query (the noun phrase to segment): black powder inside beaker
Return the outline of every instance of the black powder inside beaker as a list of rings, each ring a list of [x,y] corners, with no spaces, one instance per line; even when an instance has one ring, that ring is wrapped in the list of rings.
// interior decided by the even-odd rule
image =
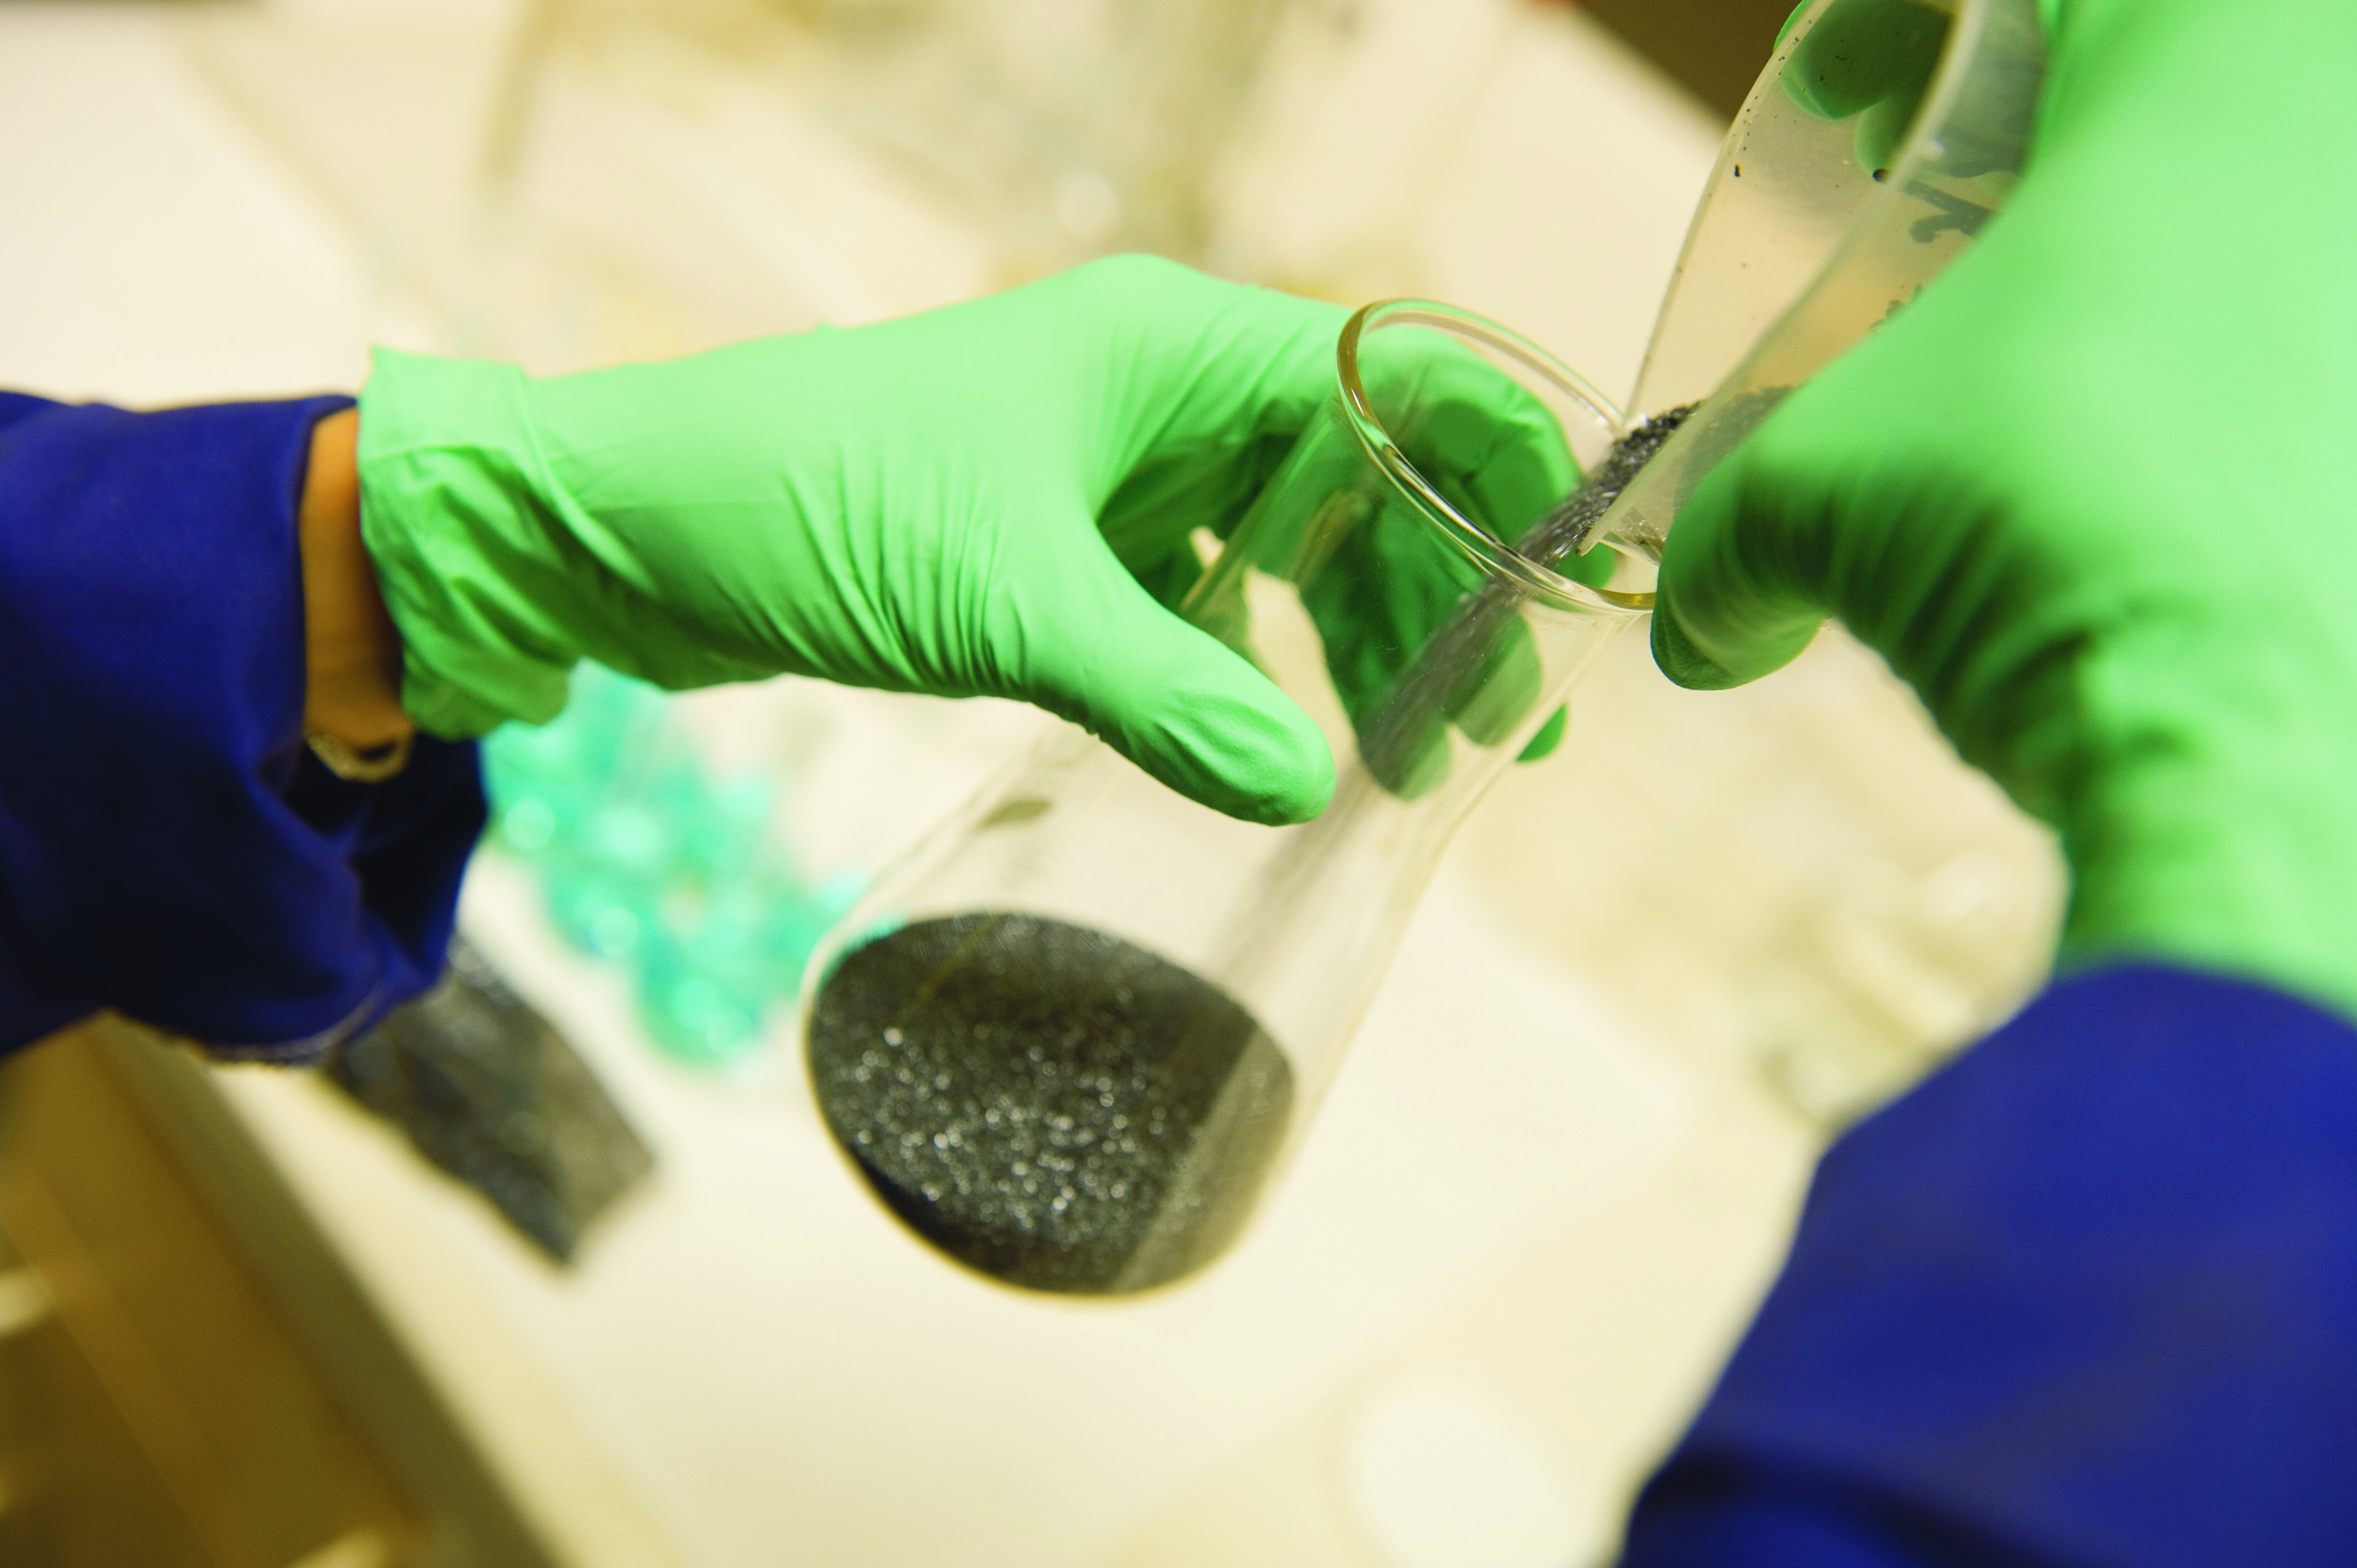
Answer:
[[[1084,1294],[1127,1294],[1174,1280],[1218,1254],[1241,1226],[1288,1123],[1293,1079],[1285,1058],[1244,1007],[1205,979],[1104,931],[1019,913],[975,913],[906,925],[850,951],[826,978],[814,1005],[807,1050],[817,1099],[830,1129],[888,1206],[929,1241],[974,1268],[1022,1288]]]

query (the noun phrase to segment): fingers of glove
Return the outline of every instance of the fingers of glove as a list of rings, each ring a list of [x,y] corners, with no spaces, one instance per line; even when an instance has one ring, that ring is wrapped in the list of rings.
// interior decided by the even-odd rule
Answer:
[[[1989,328],[1986,300],[1972,292],[1986,271],[1963,268],[1788,397],[1698,485],[1664,542],[1652,634],[1656,663],[1675,682],[1697,690],[1740,685],[1783,666],[1806,648],[1824,618],[1836,617],[1915,687],[1943,723],[1963,722],[1950,700],[1994,634],[1991,621],[2055,573],[2057,539],[2049,532],[2019,526],[2006,488],[2037,473],[2040,490],[2081,483],[2065,424],[2034,416],[1984,388],[2006,385],[2005,346]]]
[[[1524,726],[1544,693],[1544,667],[1528,626],[1512,612],[1513,601],[1480,593],[1481,578],[1422,522],[1394,509],[1369,519],[1337,550],[1335,561],[1304,592],[1303,600],[1319,631],[1329,672],[1370,771],[1396,796],[1416,799],[1447,778],[1451,726],[1482,747],[1504,745]],[[1526,759],[1544,756],[1560,738],[1561,725],[1551,720],[1523,750]]]
[[[1469,739],[1484,747],[1504,745],[1530,716],[1543,693],[1544,671],[1528,626],[1517,617],[1501,623],[1480,656],[1478,672],[1466,682],[1449,708],[1449,718]]]
[[[1798,397],[1706,478],[1681,510],[1665,543],[1652,627],[1652,649],[1657,665],[1671,681],[1691,689],[1716,690],[1739,685],[1782,667],[1806,648],[1827,612],[1834,535],[1833,498],[1810,481],[1774,474],[1763,457],[1764,445],[1806,407]]]
[[[1375,380],[1369,395],[1399,417],[1402,450],[1449,504],[1482,529],[1511,543],[1578,486],[1581,475],[1555,416],[1538,398],[1461,345],[1429,334],[1406,333],[1405,342],[1363,366]],[[1166,604],[1176,605],[1196,575],[1185,540],[1194,528],[1207,527],[1224,538],[1273,478],[1299,432],[1289,429],[1254,439],[1214,462],[1199,451],[1185,460],[1144,464],[1109,504],[1100,524],[1118,556]],[[1584,582],[1609,578],[1614,564],[1608,553],[1577,558],[1563,570]],[[1420,581],[1434,575],[1429,565],[1415,572]]]
[[[1135,405],[1121,410],[1149,444],[1226,438],[1240,424],[1254,431],[1300,427],[1332,385],[1336,343],[1350,312],[1340,305],[1219,279],[1157,256],[1122,255],[1088,263],[1034,287],[1051,316],[1084,324],[1119,377],[1107,384],[1113,397],[1134,396]]]
[[[1103,381],[1090,493],[1099,498],[1099,522],[1119,555],[1132,563],[1152,559],[1200,526],[1225,534],[1334,389],[1335,347],[1348,313],[1339,306],[1218,280],[1157,258],[1126,255],[1093,263],[1055,279],[1082,319],[1091,323]]]
[[[1401,691],[1437,628],[1469,595],[1469,570],[1430,536],[1428,526],[1395,502],[1369,507],[1335,545],[1323,568],[1302,587],[1302,602],[1318,633],[1329,677],[1358,738],[1361,760],[1388,789],[1405,800],[1419,797],[1447,775],[1445,695],[1427,675],[1412,693]]]
[[[1268,824],[1306,822],[1322,811],[1335,789],[1334,757],[1316,723],[1246,660],[1163,608],[1125,572],[1109,550],[1068,552],[1060,564],[999,596],[999,621],[991,633],[1017,694],[1084,726],[1164,784],[1226,815]]]
[[[1567,729],[1567,707],[1558,706],[1541,728],[1525,746],[1516,760],[1526,763],[1542,760],[1558,749]]]
[[[1303,602],[1318,631],[1329,673],[1344,709],[1361,729],[1478,584],[1478,574],[1439,540],[1427,523],[1394,502],[1372,511],[1337,543],[1325,565],[1303,590]]]
[[[1482,650],[1458,650],[1495,663],[1443,672],[1424,669],[1412,683],[1427,695],[1408,731],[1394,687],[1435,656],[1434,640],[1463,611],[1482,577],[1425,519],[1394,499],[1351,530],[1305,598],[1320,630],[1339,694],[1364,740],[1379,710],[1389,708],[1384,729],[1401,757],[1426,758],[1451,717],[1480,745],[1496,745],[1516,727],[1536,699],[1540,671],[1525,628],[1515,623]],[[1361,374],[1371,405],[1408,457],[1452,506],[1496,537],[1512,542],[1579,485],[1580,475],[1558,422],[1539,398],[1460,342],[1410,328],[1368,339],[1361,346]],[[1404,762],[1385,780],[1398,785],[1423,771]]]
[[[1288,430],[1250,437],[1227,449],[1201,448],[1148,458],[1133,470],[1099,513],[1099,530],[1118,558],[1160,602],[1175,607],[1200,574],[1190,542],[1196,529],[1207,529],[1221,539],[1229,536],[1291,449],[1297,432]]]
[[[1483,529],[1510,544],[1578,487],[1582,476],[1557,418],[1535,394],[1461,342],[1433,333],[1405,328],[1362,338],[1360,362],[1361,383],[1372,410],[1407,457],[1449,503]]]
[[[1822,17],[1803,38],[1783,80],[1790,96],[1812,115],[1837,121],[1897,100],[1905,106],[1900,118],[1902,130],[1933,75],[1952,22],[1951,16],[1920,0],[1846,0]]]
[[[1504,601],[1475,596],[1433,637],[1396,681],[1353,720],[1366,768],[1393,794],[1410,800],[1423,796],[1447,779],[1450,761],[1449,732],[1452,727],[1477,746],[1503,746],[1528,721],[1541,693],[1544,673],[1528,629]],[[1552,750],[1562,736],[1560,709],[1523,748],[1522,759],[1535,759]]]
[[[1414,715],[1420,723],[1400,723],[1389,713],[1378,713],[1375,725],[1362,736],[1361,758],[1369,772],[1394,796],[1407,802],[1421,800],[1447,779],[1450,762],[1446,719],[1428,711]]]

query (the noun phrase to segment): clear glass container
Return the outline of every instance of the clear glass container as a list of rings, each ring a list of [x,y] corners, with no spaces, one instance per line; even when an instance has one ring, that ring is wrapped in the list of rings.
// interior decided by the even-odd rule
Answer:
[[[1851,0],[1816,0],[1792,20],[1725,140],[1715,174],[1697,209],[1630,403],[1641,415],[1702,403],[1604,521],[1608,542],[1655,560],[1678,509],[1700,482],[1784,397],[1896,313],[1956,257],[2009,197],[2026,164],[2047,57],[2037,0],[1916,0],[1909,6],[1864,11]],[[1846,40],[1819,28],[1875,27],[1881,66],[1854,97],[1827,96],[1822,55],[1839,59]]]
[[[1791,392],[1900,311],[1959,255],[2010,198],[2026,166],[2048,59],[2038,0],[1912,0],[1901,6],[1815,0],[1793,16],[1729,133],[1693,222],[1630,403],[1641,415],[1700,403],[1598,526],[1632,564],[1615,584],[1636,596],[1686,499]],[[1876,657],[1836,640],[1808,678],[1789,672],[1743,702],[1758,715],[1771,703],[1783,759],[1776,772],[1693,811],[1677,840],[1719,866],[1758,857],[1770,832],[1784,862],[1749,941],[1714,953],[1698,933],[1724,923],[1681,889],[1658,896],[1679,913],[1683,961],[1712,971],[1708,983],[1679,985],[1681,1006],[1700,990],[1721,989],[1765,1078],[1781,1100],[1827,1127],[1840,1126],[1919,1079],[1943,1055],[2009,1014],[2045,972],[2063,886],[2054,847],[1978,777],[1963,778],[1910,695],[1895,695]],[[1598,966],[1617,984],[1648,966],[1635,936]],[[1870,768],[1854,755],[1878,729],[1884,737]],[[1725,748],[1742,719],[1720,718],[1713,748]]]
[[[1153,0],[936,0],[895,29],[870,28],[849,56],[834,112],[840,122],[939,188],[996,236],[1006,269],[1017,276],[1052,270],[1094,255],[1135,249],[1200,262],[1211,236],[1208,186],[1222,166],[1289,0],[1197,0],[1178,6]]]
[[[1335,392],[1185,599],[1181,613],[1253,661],[1318,723],[1336,757],[1340,786],[1320,817],[1290,828],[1243,823],[1184,800],[1084,733],[1062,730],[884,876],[814,954],[803,989],[803,1036],[814,1091],[835,1140],[891,1208],[948,1254],[1008,1283],[1074,1294],[1128,1294],[1185,1276],[1217,1256],[1239,1232],[1269,1176],[1297,1145],[1451,832],[1500,772],[1544,732],[1571,683],[1635,614],[1612,596],[1535,564],[1509,546],[1580,486],[1619,435],[1617,411],[1579,376],[1510,330],[1444,305],[1394,301],[1361,310],[1340,336]]]

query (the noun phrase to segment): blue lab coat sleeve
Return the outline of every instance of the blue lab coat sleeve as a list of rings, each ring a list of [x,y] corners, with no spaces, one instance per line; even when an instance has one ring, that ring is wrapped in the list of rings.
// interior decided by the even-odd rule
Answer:
[[[224,1056],[300,1063],[430,983],[441,965],[464,860],[484,818],[475,747],[421,739],[404,774],[374,787],[335,779],[303,745],[304,628],[296,521],[313,425],[350,400],[331,398],[139,413],[0,393],[0,1055],[103,1006],[199,1041]]]
[[[2064,982],[1918,1089],[1841,1138],[1821,1163],[1785,1269],[1692,1429],[1642,1495],[1632,1517],[1623,1568],[1953,1568],[1985,1564],[2045,1568],[2346,1567],[2357,1555],[2357,1028],[2263,987],[2165,969],[2121,966]]]

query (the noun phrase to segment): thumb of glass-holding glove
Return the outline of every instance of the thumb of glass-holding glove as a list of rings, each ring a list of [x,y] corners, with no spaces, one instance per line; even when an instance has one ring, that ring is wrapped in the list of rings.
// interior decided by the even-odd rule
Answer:
[[[2335,0],[2071,0],[2063,8],[2033,165],[2010,203],[1967,254],[1885,328],[1792,398],[1684,507],[1665,549],[1653,644],[1663,670],[1689,686],[1725,686],[1769,672],[1800,651],[1824,614],[1836,614],[1910,682],[1958,749],[2061,832],[2075,879],[2063,957],[2152,956],[2259,977],[2357,1011],[2357,472],[2341,449],[2356,415],[2356,209],[2321,194],[2357,188],[2357,153],[2335,119],[2340,87],[2357,77],[2357,12]]]

